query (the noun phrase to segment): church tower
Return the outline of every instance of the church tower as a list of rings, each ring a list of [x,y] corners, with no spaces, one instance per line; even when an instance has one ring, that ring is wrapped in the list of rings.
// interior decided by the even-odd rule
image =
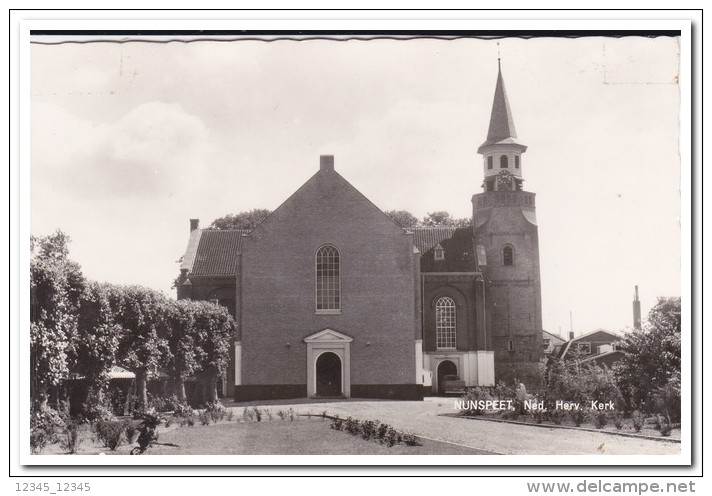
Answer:
[[[528,148],[518,140],[501,70],[500,60],[487,139],[477,150],[483,157],[483,192],[472,196],[474,238],[477,246],[478,260],[485,282],[486,324],[495,354],[495,381],[517,379],[526,383],[534,380],[541,354],[542,326],[538,231],[535,210],[535,194],[524,190],[523,166],[522,156]]]

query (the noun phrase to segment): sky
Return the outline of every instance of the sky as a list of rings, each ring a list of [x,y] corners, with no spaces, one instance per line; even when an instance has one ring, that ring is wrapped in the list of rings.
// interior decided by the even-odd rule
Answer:
[[[632,326],[633,287],[638,284],[644,316],[660,296],[679,296],[681,281],[679,114],[680,103],[678,39],[590,37],[483,40],[262,41],[169,43],[32,44],[30,75],[30,233],[41,236],[60,229],[71,236],[70,254],[90,279],[121,284],[141,284],[175,296],[171,286],[188,241],[189,218],[199,218],[202,228],[225,214],[260,208],[274,209],[318,170],[320,154],[334,154],[336,170],[382,210],[405,209],[420,217],[437,210],[447,210],[455,217],[471,216],[471,196],[482,191],[482,159],[475,150],[486,138],[499,57],[518,138],[529,147],[521,159],[525,190],[537,193],[544,330],[555,333],[583,333],[599,328],[618,330]]]

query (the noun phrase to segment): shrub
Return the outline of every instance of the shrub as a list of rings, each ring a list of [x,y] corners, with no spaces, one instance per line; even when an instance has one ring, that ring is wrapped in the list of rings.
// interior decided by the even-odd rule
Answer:
[[[562,410],[553,408],[555,409],[548,410],[548,418],[556,425],[561,425],[562,422],[564,417],[564,413]]]
[[[607,417],[605,412],[603,411],[598,411],[595,415],[595,424],[596,428],[601,429],[607,425]]]
[[[586,411],[582,409],[577,409],[579,410],[572,410],[570,414],[573,422],[576,427],[580,427],[584,422],[588,416]]]
[[[141,422],[138,427],[139,433],[137,440],[139,447],[141,453],[145,451],[151,443],[158,440],[157,428],[161,421],[160,415],[153,409],[146,409],[138,414],[137,417]]]
[[[285,419],[287,416],[287,412],[283,411],[285,410],[279,409],[281,410],[278,410],[277,414],[280,419],[281,420],[285,420]]]
[[[227,412],[225,407],[218,401],[214,401],[207,404],[205,410],[205,414],[209,416],[211,420],[215,423],[220,420],[224,418]]]
[[[377,426],[381,423],[377,420],[373,421],[363,421],[361,424],[361,434],[363,439],[369,440],[377,435]]]
[[[621,430],[624,424],[624,419],[622,414],[620,413],[616,413],[614,417],[614,424],[617,430]]]
[[[419,438],[414,434],[410,433],[404,433],[402,436],[402,441],[408,446],[417,446],[421,445]]]
[[[357,435],[360,431],[359,421],[354,419],[350,416],[346,419],[344,429],[349,433],[353,435]]]
[[[174,406],[172,420],[178,420],[180,427],[187,425],[191,427],[195,425],[196,415],[195,411],[188,405],[184,403],[177,403]],[[166,421],[166,426],[170,425],[170,420]]]
[[[668,417],[660,414],[656,414],[655,421],[657,430],[661,433],[661,435],[666,437],[670,436],[673,426]]]
[[[536,409],[532,411],[532,415],[535,420],[537,424],[541,424],[546,417],[547,417],[547,413],[545,410],[536,408],[538,409]]]
[[[645,418],[641,412],[637,410],[635,410],[632,415],[633,426],[635,431],[635,432],[639,433],[644,425],[645,421]]]
[[[288,410],[288,414],[290,421],[294,421],[295,415],[295,413],[292,407]]]
[[[254,420],[254,411],[250,408],[246,407],[243,409],[243,413],[242,415],[243,421],[250,421]]]
[[[111,451],[115,451],[122,443],[125,424],[121,421],[113,420],[99,420],[94,425],[94,429],[97,439],[102,442],[104,446],[109,448]]]
[[[226,420],[229,422],[233,420],[234,415],[234,411],[231,409],[230,408],[227,412],[226,416]],[[270,416],[271,418],[271,413]]]
[[[104,420],[110,420],[114,418],[113,409],[111,405],[112,400],[110,395],[104,397],[103,401],[100,401],[98,395],[91,391],[82,405],[82,414],[84,418],[91,422],[94,422]]]
[[[506,420],[510,420],[514,421],[518,420],[519,416],[519,413],[516,408],[515,409],[507,410],[503,410],[501,413],[501,417]]]
[[[128,444],[132,444],[135,442],[138,432],[137,425],[133,422],[129,420],[125,420],[123,424],[124,430],[124,435]]]
[[[177,405],[181,404],[175,395],[166,397],[162,396],[153,396],[148,392],[148,399],[147,406],[154,409],[159,412],[164,412],[175,411]]]
[[[211,424],[212,418],[211,414],[205,410],[204,410],[199,413],[199,414],[198,418],[201,424],[206,426]]]
[[[479,402],[483,400],[491,400],[492,397],[487,389],[482,387],[477,386],[468,388],[466,393],[461,398],[465,405],[465,408],[460,411],[461,415],[467,415],[471,416],[476,415],[481,415],[483,410],[479,408]]]
[[[339,431],[343,430],[344,426],[344,422],[343,419],[339,418],[338,415],[334,417],[333,416],[332,421],[330,427],[335,430]],[[284,419],[282,416],[282,420]],[[280,412],[282,412],[281,409]]]
[[[681,417],[681,385],[680,372],[676,371],[670,379],[662,386],[655,389],[653,396],[653,402],[654,408],[657,413],[661,413],[667,417],[670,423],[675,422],[679,422]]]
[[[253,410],[254,416],[257,421],[257,422],[261,422],[263,411],[256,407],[253,407]]]
[[[382,423],[378,426],[377,431],[377,436],[380,443],[382,444],[385,442],[388,431],[390,427],[388,424],[384,424]]]
[[[516,397],[515,388],[500,380],[492,391],[494,396],[499,400],[510,400]]]
[[[39,453],[48,444],[56,443],[59,439],[59,437],[66,427],[67,416],[62,413],[49,407],[45,407],[31,411],[30,425],[31,429],[30,438],[30,447],[32,453]]]
[[[400,441],[400,436],[398,432],[393,428],[389,427],[386,433],[386,440],[385,442],[388,447],[392,447]]]

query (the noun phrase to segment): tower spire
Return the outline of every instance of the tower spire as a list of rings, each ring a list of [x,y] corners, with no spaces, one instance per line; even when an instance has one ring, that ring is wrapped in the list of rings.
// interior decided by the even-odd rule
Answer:
[[[501,60],[498,43],[498,72],[491,112],[488,132],[486,141],[477,149],[478,153],[484,156],[484,170],[485,180],[482,185],[485,191],[520,190],[523,186],[523,180],[521,166],[521,156],[526,151],[527,147],[518,141],[513,119],[504,83],[501,66]]]
[[[498,74],[492,108],[487,139],[480,147],[501,143],[503,144],[508,143],[518,144],[516,132],[501,70],[501,60],[498,56]]]

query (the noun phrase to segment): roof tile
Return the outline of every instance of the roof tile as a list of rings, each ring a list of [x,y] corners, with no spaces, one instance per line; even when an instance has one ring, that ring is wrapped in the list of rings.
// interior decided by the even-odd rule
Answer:
[[[242,236],[248,233],[248,230],[223,230],[203,229],[198,244],[192,268],[190,274],[196,276],[217,276],[236,275],[238,255],[240,251]]]

